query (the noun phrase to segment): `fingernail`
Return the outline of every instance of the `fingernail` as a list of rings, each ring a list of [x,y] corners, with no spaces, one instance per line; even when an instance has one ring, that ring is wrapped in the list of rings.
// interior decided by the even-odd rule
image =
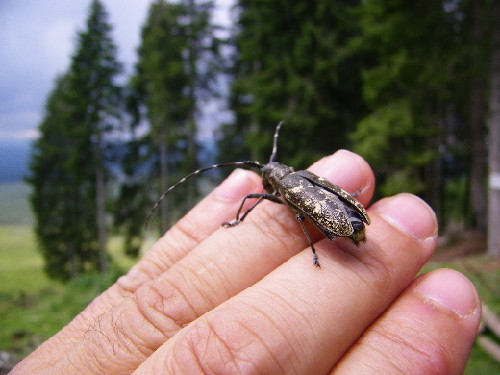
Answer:
[[[475,288],[471,282],[463,275],[459,272],[451,269],[440,269],[424,275],[415,283],[414,291],[424,297],[428,303],[437,304],[459,315],[464,316],[469,315],[477,310],[479,303],[478,296]]]
[[[215,197],[220,200],[227,202],[233,202],[241,200],[242,197],[247,194],[252,184],[248,171],[241,169],[235,169],[228,178],[223,181],[214,191]]]
[[[407,233],[420,240],[428,239],[437,235],[437,220],[434,211],[423,200],[412,194],[403,193],[392,197],[381,200],[373,206],[373,209],[379,212],[382,217],[393,226],[406,233]]]

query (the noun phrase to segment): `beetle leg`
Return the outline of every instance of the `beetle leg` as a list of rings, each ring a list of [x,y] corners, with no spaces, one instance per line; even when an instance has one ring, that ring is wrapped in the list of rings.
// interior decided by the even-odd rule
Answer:
[[[261,193],[255,193],[245,196],[241,203],[237,212],[236,219],[231,222],[225,222],[221,225],[226,228],[228,227],[232,227],[237,225],[244,220],[247,215],[260,203],[265,199],[280,204],[284,204],[277,196],[273,194]],[[247,210],[240,216],[243,207],[245,202],[248,198],[258,198],[258,200]]]
[[[304,222],[304,218],[302,215],[298,214],[297,213],[296,217],[308,241],[310,246],[313,253],[313,264],[318,267],[320,267],[317,254],[312,241],[308,232],[303,222]]]

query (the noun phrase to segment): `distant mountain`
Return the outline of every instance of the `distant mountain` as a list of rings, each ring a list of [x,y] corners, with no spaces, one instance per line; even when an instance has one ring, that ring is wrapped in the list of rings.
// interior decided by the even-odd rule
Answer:
[[[4,139],[0,138],[0,182],[13,182],[20,181],[27,175],[30,152],[32,141],[31,139]]]
[[[16,182],[21,181],[27,176],[31,150],[31,146],[34,140],[28,139],[4,139],[0,138],[0,183],[5,182]],[[213,139],[197,141],[200,147],[199,152],[200,167],[206,166],[215,163],[214,156],[216,153],[215,144]],[[122,146],[118,145],[119,149]]]

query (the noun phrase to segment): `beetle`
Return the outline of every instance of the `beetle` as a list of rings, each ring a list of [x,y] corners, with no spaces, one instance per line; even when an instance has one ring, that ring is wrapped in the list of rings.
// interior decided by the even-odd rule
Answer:
[[[278,204],[285,204],[291,209],[300,225],[303,232],[307,239],[313,254],[313,265],[320,267],[317,254],[312,240],[304,224],[305,219],[311,221],[325,236],[331,240],[338,237],[347,237],[356,245],[366,241],[365,226],[370,224],[370,219],[363,205],[355,199],[356,193],[351,194],[323,178],[305,170],[296,171],[291,167],[276,161],[279,130],[284,123],[282,120],[276,127],[273,139],[273,147],[269,162],[265,164],[254,161],[241,161],[216,164],[195,171],[186,176],[170,187],[164,192],[148,214],[146,224],[163,199],[174,189],[191,178],[212,169],[230,166],[244,166],[261,170],[263,187],[266,192],[249,194],[244,197],[237,211],[236,218],[231,222],[222,223],[223,228],[233,227],[241,223],[252,210],[265,199]],[[242,213],[246,199],[257,199],[247,210]]]

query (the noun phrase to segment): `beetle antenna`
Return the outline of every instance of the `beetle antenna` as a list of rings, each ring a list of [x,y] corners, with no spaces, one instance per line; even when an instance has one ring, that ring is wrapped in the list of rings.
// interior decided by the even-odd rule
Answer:
[[[185,182],[189,179],[195,176],[210,170],[213,169],[230,166],[246,166],[248,167],[261,169],[264,167],[261,163],[254,161],[242,161],[238,162],[232,162],[216,164],[211,166],[196,170],[183,178],[170,187],[165,191],[154,205],[151,210],[146,217],[145,226],[146,231],[151,218],[153,214],[157,209],[165,197],[174,189]]]
[[[273,139],[273,146],[272,153],[270,159],[270,163],[275,161],[277,156],[277,146],[279,131],[281,127],[285,122],[284,121],[280,121],[276,127],[275,132]]]

